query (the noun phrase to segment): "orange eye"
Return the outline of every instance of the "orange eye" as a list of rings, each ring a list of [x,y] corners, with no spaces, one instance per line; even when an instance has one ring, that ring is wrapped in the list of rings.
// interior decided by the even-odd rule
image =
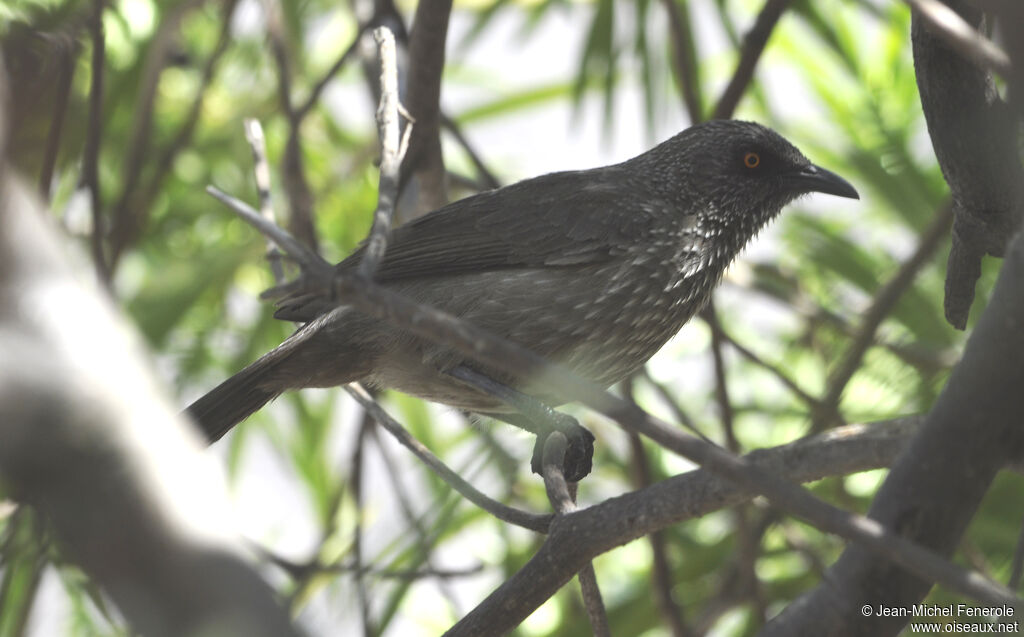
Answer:
[[[753,152],[749,152],[745,154],[743,159],[744,165],[748,168],[755,168],[759,166],[760,162],[760,158],[758,154]]]

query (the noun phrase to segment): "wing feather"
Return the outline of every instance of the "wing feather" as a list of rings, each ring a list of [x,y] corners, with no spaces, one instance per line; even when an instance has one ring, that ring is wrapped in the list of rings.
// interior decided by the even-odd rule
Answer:
[[[395,229],[376,277],[382,283],[447,276],[507,268],[580,265],[608,260],[643,238],[651,230],[652,218],[650,209],[636,205],[640,194],[629,189],[630,180],[616,174],[617,165],[593,170],[550,174],[462,199]],[[288,296],[280,301],[275,317],[296,321],[309,321],[327,309],[326,301],[308,296]],[[360,248],[336,266],[341,271],[350,271],[360,263],[364,249]],[[622,208],[630,209],[632,213],[623,220]]]

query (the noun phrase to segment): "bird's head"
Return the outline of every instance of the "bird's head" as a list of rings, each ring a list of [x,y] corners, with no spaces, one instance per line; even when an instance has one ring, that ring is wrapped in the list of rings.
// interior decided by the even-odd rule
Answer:
[[[686,205],[687,213],[695,212],[707,226],[724,231],[728,230],[747,239],[791,201],[802,195],[817,192],[858,199],[858,192],[843,178],[810,162],[798,149],[773,130],[752,122],[725,120],[714,120],[689,128],[650,151],[651,175],[667,195]]]

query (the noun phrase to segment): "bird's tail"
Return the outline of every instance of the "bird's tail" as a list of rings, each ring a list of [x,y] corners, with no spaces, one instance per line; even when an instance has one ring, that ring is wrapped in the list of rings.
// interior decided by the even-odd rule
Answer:
[[[198,424],[210,443],[217,441],[232,428],[280,394],[285,388],[275,388],[266,381],[271,375],[272,360],[271,352],[226,380],[190,405],[186,410],[186,414],[192,417]]]

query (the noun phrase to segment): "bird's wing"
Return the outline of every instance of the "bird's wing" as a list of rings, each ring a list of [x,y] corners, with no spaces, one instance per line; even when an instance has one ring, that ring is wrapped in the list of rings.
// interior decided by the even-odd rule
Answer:
[[[376,279],[382,283],[421,278],[429,278],[517,267],[568,266],[606,261],[643,238],[650,229],[653,217],[650,205],[643,205],[640,200],[645,194],[632,187],[629,178],[615,174],[616,166],[595,170],[550,174],[463,199],[397,228],[391,235]],[[296,321],[308,321],[326,309],[323,301],[306,296],[294,296],[281,299],[276,317]],[[365,248],[361,247],[336,266],[341,271],[352,271],[361,260]]]

